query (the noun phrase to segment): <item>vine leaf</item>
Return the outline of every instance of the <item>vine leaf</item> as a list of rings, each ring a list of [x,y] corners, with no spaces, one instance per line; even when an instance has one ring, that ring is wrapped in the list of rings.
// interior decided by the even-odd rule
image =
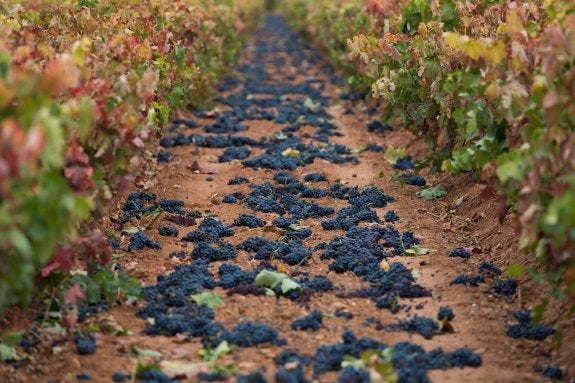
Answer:
[[[43,277],[49,276],[52,272],[57,271],[61,272],[62,274],[66,274],[70,271],[74,257],[74,250],[70,247],[61,247],[56,250],[55,254],[51,260],[43,268],[41,273]]]

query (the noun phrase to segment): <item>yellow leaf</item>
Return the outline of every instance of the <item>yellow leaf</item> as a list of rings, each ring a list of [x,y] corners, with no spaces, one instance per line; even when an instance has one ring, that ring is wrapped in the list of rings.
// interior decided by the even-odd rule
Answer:
[[[137,49],[137,58],[143,61],[147,61],[152,59],[152,51],[149,39],[145,39],[142,44],[139,45]]]
[[[518,9],[512,9],[508,12],[506,20],[507,22],[508,31],[511,36],[517,33],[521,33],[524,29],[522,21],[518,11]]]
[[[457,33],[451,32],[444,32],[443,34],[443,38],[445,42],[450,48],[458,50],[460,49],[459,39],[459,35]]]
[[[541,75],[535,75],[532,87],[532,91],[535,92],[546,89],[547,87],[547,80],[545,76]]]
[[[507,54],[506,49],[504,43],[501,41],[497,41],[489,47],[484,50],[483,56],[491,65],[496,66],[500,64],[505,58],[506,60]]]
[[[91,40],[87,37],[83,37],[81,40],[77,41],[73,44],[72,51],[73,56],[75,64],[79,66],[83,66],[85,64],[85,60],[90,51],[92,44]]]
[[[390,267],[389,263],[388,263],[385,259],[381,261],[379,266],[380,266],[381,269],[385,271],[389,271]]]
[[[499,87],[494,83],[490,83],[486,88],[484,92],[484,96],[490,101],[495,101],[500,95]]]
[[[13,93],[5,83],[5,82],[0,80],[0,109],[2,109],[9,105],[13,98]]]
[[[463,53],[471,59],[476,60],[481,56],[481,47],[476,40],[472,39],[468,36],[464,35],[460,35],[456,33],[450,32],[444,32],[443,35],[444,40],[448,46],[454,49]]]
[[[294,149],[290,148],[286,148],[282,153],[283,156],[290,156],[299,157],[300,152],[299,151],[299,150]]]
[[[466,36],[462,36],[466,38],[462,47],[462,51],[469,57],[474,60],[478,60],[481,55],[481,48],[477,41],[473,40]]]

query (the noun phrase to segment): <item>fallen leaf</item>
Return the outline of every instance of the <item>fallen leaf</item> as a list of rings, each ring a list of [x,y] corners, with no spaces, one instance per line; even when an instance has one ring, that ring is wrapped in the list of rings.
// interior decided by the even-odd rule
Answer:
[[[277,227],[272,224],[268,224],[263,227],[263,231],[266,232],[276,232],[278,231]]]
[[[381,269],[385,271],[389,271],[390,267],[389,263],[385,260],[385,259],[381,261],[379,265]]]
[[[387,161],[391,164],[396,164],[397,160],[406,156],[406,149],[403,147],[398,147],[396,148],[392,146],[388,146],[388,147],[384,156]]]
[[[6,345],[7,344],[0,343],[0,360],[4,361],[4,362],[8,361],[12,361],[21,360],[22,358],[18,353],[14,347]]]
[[[120,326],[116,320],[112,315],[108,314],[104,314],[96,318],[96,322],[102,332],[107,333],[124,333],[125,331],[122,326]]]
[[[284,157],[291,156],[298,158],[299,158],[300,154],[299,150],[290,148],[286,148],[282,153],[282,154]]]
[[[206,363],[188,363],[176,361],[162,361],[160,364],[162,372],[166,374],[170,379],[192,379],[196,377],[202,373],[208,373],[210,370]]]
[[[156,350],[141,348],[135,345],[131,345],[130,353],[136,356],[141,357],[147,357],[158,358],[162,357],[162,354]]]
[[[408,249],[405,249],[404,254],[406,256],[416,256],[425,255],[429,253],[429,250],[425,248],[423,248],[417,245],[414,245]]]
[[[192,172],[199,174],[218,174],[218,171],[217,171],[213,169],[205,168],[200,165],[198,161],[194,161],[190,167],[189,167]]]
[[[442,188],[438,187],[429,187],[431,188],[424,189],[417,192],[417,196],[418,196],[425,199],[430,200],[438,199],[446,196],[447,194],[446,190]]]
[[[190,300],[195,301],[199,305],[207,306],[212,309],[215,307],[222,306],[224,303],[220,295],[216,293],[212,292],[201,292],[190,297]]]
[[[450,321],[446,320],[442,320],[441,322],[440,320],[440,331],[447,333],[452,333],[456,331]]]
[[[455,202],[454,201],[454,206],[457,207],[458,207],[462,204],[466,197],[467,196],[462,196],[458,198],[457,198]]]
[[[140,228],[133,226],[124,226],[122,229],[122,233],[132,235],[130,234],[134,234],[140,231],[141,231]]]

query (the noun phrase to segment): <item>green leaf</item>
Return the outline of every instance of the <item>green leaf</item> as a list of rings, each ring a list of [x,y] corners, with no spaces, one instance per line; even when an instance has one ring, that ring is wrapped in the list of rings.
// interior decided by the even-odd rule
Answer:
[[[215,349],[210,348],[206,348],[199,351],[200,356],[206,361],[215,361],[219,358],[228,354],[232,351],[231,347],[227,341],[221,341]]]
[[[139,359],[134,370],[133,377],[134,378],[140,375],[141,374],[145,371],[162,371],[160,365],[156,364],[146,364],[148,365],[143,364]]]
[[[33,251],[32,246],[28,238],[19,230],[13,229],[8,232],[8,239],[11,244],[22,254],[28,257],[31,256]]]
[[[357,359],[349,355],[345,355],[343,360],[342,363],[342,368],[344,368],[350,366],[357,370],[365,369],[366,362],[362,359]]]
[[[319,103],[315,103],[312,99],[308,98],[307,97],[304,101],[303,106],[313,111],[313,110],[317,109],[320,105]]]
[[[284,294],[292,290],[301,291],[302,289],[300,285],[296,282],[291,279],[287,278],[282,281],[281,286],[281,290]]]
[[[521,276],[524,270],[523,266],[518,264],[515,264],[508,266],[506,270],[506,274],[511,277],[518,278]]]
[[[122,233],[127,234],[134,234],[140,231],[141,230],[137,227],[133,226],[124,226],[122,229]]]
[[[280,273],[274,272],[267,270],[263,270],[258,273],[255,279],[255,284],[260,286],[264,286],[268,287],[272,289],[279,285],[287,276],[287,275]]]
[[[392,146],[388,146],[385,153],[385,158],[390,164],[394,164],[398,161],[397,160],[406,156],[406,150],[404,147],[400,147],[396,148]]]
[[[93,8],[97,6],[98,5],[98,1],[96,0],[78,0],[78,6],[84,7],[88,7]]]
[[[440,187],[431,187],[419,191],[417,192],[417,196],[428,200],[432,200],[442,198],[446,196],[447,194],[446,190]]]
[[[10,346],[14,346],[20,343],[25,334],[24,330],[12,332],[3,337],[1,342],[0,343]]]
[[[297,283],[289,278],[286,274],[274,272],[267,270],[263,270],[255,277],[255,284],[260,286],[264,286],[272,289],[276,287],[281,284],[281,290],[284,294],[289,291],[294,290],[301,291],[301,286]]]
[[[160,209],[156,208],[157,209],[154,209],[147,211],[143,213],[143,216],[147,217],[151,217],[154,218],[158,216],[161,212],[160,213]]]
[[[225,355],[229,354],[232,350],[227,341],[222,341],[216,348],[214,351],[214,355],[218,358]]]
[[[8,361],[12,361],[21,360],[22,358],[18,353],[14,347],[3,343],[0,343],[0,360],[4,361],[4,362]]]
[[[156,358],[162,357],[162,354],[156,350],[148,349],[141,348],[135,345],[132,345],[131,350],[131,354],[132,354],[139,357],[149,357]]]
[[[500,155],[497,160],[497,168],[496,173],[501,183],[505,183],[508,179],[523,180],[524,176],[525,176],[526,164],[525,160],[519,151],[515,150]]]
[[[170,109],[175,110],[181,105],[181,101],[185,94],[185,91],[183,86],[178,84],[179,85],[174,86],[174,87],[168,96],[168,98],[170,102]]]
[[[196,294],[191,296],[190,299],[194,301],[199,305],[206,306],[210,308],[218,307],[223,305],[223,300],[219,294],[212,292],[201,292],[203,293]]]
[[[542,301],[531,310],[531,314],[533,321],[536,325],[540,323],[543,317],[543,315],[550,301],[548,297],[545,297]]]
[[[414,245],[410,248],[405,250],[404,255],[407,256],[417,256],[424,255],[428,254],[429,250],[425,248],[423,248],[418,245]]]

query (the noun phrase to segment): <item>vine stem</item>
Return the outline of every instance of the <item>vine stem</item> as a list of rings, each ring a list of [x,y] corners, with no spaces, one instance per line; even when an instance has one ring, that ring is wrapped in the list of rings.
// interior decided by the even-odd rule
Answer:
[[[50,296],[49,302],[48,302],[42,319],[41,326],[39,327],[44,327],[46,323],[50,309],[50,308],[52,304],[56,298],[56,295],[58,291],[64,283],[68,281],[69,277],[70,276],[65,276],[57,285],[57,286],[52,288],[52,292]],[[50,282],[53,283],[53,281]]]

